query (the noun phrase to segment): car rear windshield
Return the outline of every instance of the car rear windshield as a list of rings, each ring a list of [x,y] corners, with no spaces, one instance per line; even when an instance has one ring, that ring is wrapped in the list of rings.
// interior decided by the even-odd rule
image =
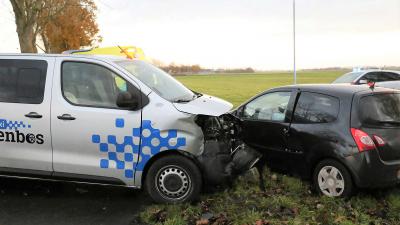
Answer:
[[[394,93],[387,93],[383,94],[378,94],[362,97],[360,101],[359,115],[361,119],[361,121],[364,125],[381,126],[400,126],[400,94]]]

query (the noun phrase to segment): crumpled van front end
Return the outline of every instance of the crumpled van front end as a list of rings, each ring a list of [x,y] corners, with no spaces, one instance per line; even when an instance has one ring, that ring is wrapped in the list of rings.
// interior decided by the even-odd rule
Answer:
[[[135,185],[140,186],[146,175],[147,171],[151,165],[156,159],[169,154],[173,154],[177,152],[193,160],[196,164],[201,169],[204,181],[208,183],[217,184],[227,182],[236,175],[249,169],[256,163],[260,156],[256,151],[251,149],[243,144],[240,139],[240,126],[236,118],[228,113],[233,105],[221,99],[215,97],[204,95],[191,102],[185,103],[170,103],[153,92],[148,96],[151,100],[149,105],[144,108],[142,113],[143,117],[141,155],[139,161],[142,166],[137,167],[135,177]]]
[[[179,202],[188,200],[201,184],[195,183],[197,170],[201,173],[201,182],[217,184],[229,181],[236,175],[251,168],[257,162],[260,157],[259,153],[243,144],[240,139],[240,121],[228,112],[232,109],[232,104],[221,99],[191,91],[171,76],[157,68],[137,60],[123,60],[115,63],[126,70],[142,83],[152,90],[148,96],[149,102],[142,110],[142,125],[139,135],[141,139],[134,179],[134,186],[139,186],[145,185],[150,195],[158,202]],[[176,157],[180,159],[174,161]],[[169,160],[173,162],[163,162]]]

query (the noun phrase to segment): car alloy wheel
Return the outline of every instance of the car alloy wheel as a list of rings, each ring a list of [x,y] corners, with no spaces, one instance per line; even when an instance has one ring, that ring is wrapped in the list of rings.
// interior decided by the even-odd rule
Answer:
[[[336,168],[332,166],[326,166],[322,168],[321,168],[318,174],[318,184],[321,191],[324,195],[331,197],[337,197],[342,195],[345,189],[345,181],[343,176],[339,169]]]

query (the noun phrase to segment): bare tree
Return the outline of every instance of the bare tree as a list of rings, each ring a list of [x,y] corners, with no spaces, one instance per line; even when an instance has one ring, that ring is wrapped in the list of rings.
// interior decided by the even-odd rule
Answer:
[[[96,6],[93,0],[10,0],[14,12],[21,52],[26,53],[37,53],[37,49],[36,45],[38,36],[41,35],[46,52],[53,52],[58,53],[69,48],[78,48],[81,46],[90,46],[101,41],[101,37],[97,35],[98,31],[98,27],[95,21],[95,16]]]
[[[37,21],[41,11],[45,5],[45,1],[37,0],[10,0],[14,11],[17,30],[20,46],[21,52],[33,53],[37,53],[36,43],[36,39],[38,32]]]

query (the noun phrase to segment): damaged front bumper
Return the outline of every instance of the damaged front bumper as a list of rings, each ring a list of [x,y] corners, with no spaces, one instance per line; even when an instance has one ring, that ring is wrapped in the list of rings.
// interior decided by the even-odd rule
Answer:
[[[205,179],[208,184],[220,184],[229,182],[238,175],[242,174],[252,168],[262,156],[259,152],[251,148],[242,142],[240,137],[241,131],[239,119],[229,114],[225,114],[220,117],[199,115],[195,121],[202,128],[204,139],[204,152],[196,158],[199,163]]]

